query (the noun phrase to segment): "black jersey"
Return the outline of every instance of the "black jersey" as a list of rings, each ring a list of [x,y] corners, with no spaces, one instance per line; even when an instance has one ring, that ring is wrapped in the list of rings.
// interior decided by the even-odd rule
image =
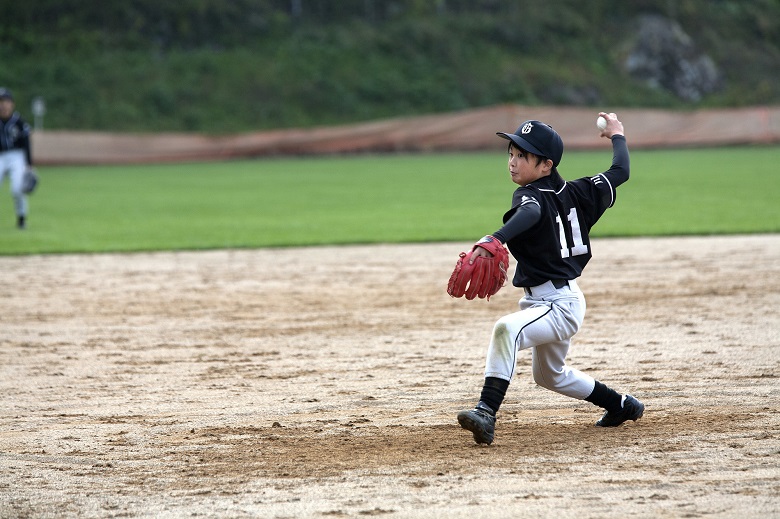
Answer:
[[[31,130],[29,124],[22,119],[18,112],[14,112],[7,121],[0,120],[0,152],[17,149],[24,150],[26,159],[28,165],[32,165],[29,139]]]
[[[506,246],[518,262],[512,284],[518,287],[536,286],[550,280],[570,280],[579,277],[591,257],[590,230],[607,209],[614,204],[617,186],[628,180],[629,170],[628,150],[624,136],[614,136],[612,140],[614,153],[612,167],[604,173],[567,182],[558,173],[556,169],[549,175],[517,189],[513,194],[512,207],[503,217],[504,224],[525,204],[538,204],[541,215],[536,223],[516,236],[509,236]]]

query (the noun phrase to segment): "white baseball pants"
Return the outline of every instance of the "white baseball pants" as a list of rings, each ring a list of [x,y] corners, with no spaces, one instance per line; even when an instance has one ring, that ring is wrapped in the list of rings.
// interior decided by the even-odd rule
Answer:
[[[27,212],[27,196],[22,193],[22,186],[24,174],[27,168],[25,154],[24,150],[14,149],[9,151],[0,152],[0,185],[4,180],[6,175],[8,175],[11,194],[13,198],[16,216],[26,216]]]
[[[520,311],[502,317],[495,324],[487,355],[485,376],[499,378],[511,382],[514,375],[517,352],[531,347],[533,376],[536,383],[545,388],[581,400],[589,396],[595,387],[595,380],[588,375],[566,365],[565,359],[569,349],[572,336],[579,330],[584,318],[586,308],[585,297],[574,281],[570,281],[568,286],[558,289],[550,282],[531,288],[519,302]]]

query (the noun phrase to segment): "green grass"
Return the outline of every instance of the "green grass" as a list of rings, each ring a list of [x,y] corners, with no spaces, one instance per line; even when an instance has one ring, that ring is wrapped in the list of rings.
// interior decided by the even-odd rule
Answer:
[[[496,153],[401,155],[369,155],[348,157],[283,158],[212,163],[166,165],[40,168],[41,188],[30,197],[29,228],[17,231],[6,182],[0,197],[0,255],[13,254],[231,248],[329,244],[474,240],[501,227],[501,216],[508,207],[515,185],[509,181],[503,152]],[[632,179],[619,189],[617,202],[594,228],[593,236],[633,236],[780,232],[780,176],[775,165],[780,162],[780,147],[744,147],[715,149],[632,152]],[[607,149],[595,152],[567,152],[560,168],[566,179],[595,174],[608,168],[612,153]]]
[[[780,160],[780,147],[755,147],[678,150],[636,151],[631,154],[631,178],[628,183],[620,187],[616,204],[597,224],[594,234],[604,236],[675,235],[697,235],[780,232],[780,208],[778,196],[780,192],[780,176],[777,166]],[[594,167],[599,167],[598,154],[585,154]]]

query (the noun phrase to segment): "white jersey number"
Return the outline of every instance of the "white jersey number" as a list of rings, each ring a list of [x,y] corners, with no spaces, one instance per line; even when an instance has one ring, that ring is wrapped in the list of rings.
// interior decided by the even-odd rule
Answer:
[[[574,242],[572,247],[568,246],[563,220],[560,215],[556,215],[556,220],[559,226],[559,233],[561,249],[561,257],[564,258],[586,254],[588,253],[588,246],[583,243],[581,231],[576,208],[571,208],[567,217],[567,220],[571,230],[572,241]]]

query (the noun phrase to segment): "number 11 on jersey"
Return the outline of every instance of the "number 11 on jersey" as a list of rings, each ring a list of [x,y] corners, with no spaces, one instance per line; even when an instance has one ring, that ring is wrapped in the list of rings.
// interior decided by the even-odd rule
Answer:
[[[561,257],[564,258],[586,254],[588,253],[588,246],[583,243],[581,231],[576,208],[572,207],[567,216],[567,222],[570,229],[573,242],[573,246],[569,248],[563,221],[559,213],[555,218],[559,226],[559,234],[561,249]]]

